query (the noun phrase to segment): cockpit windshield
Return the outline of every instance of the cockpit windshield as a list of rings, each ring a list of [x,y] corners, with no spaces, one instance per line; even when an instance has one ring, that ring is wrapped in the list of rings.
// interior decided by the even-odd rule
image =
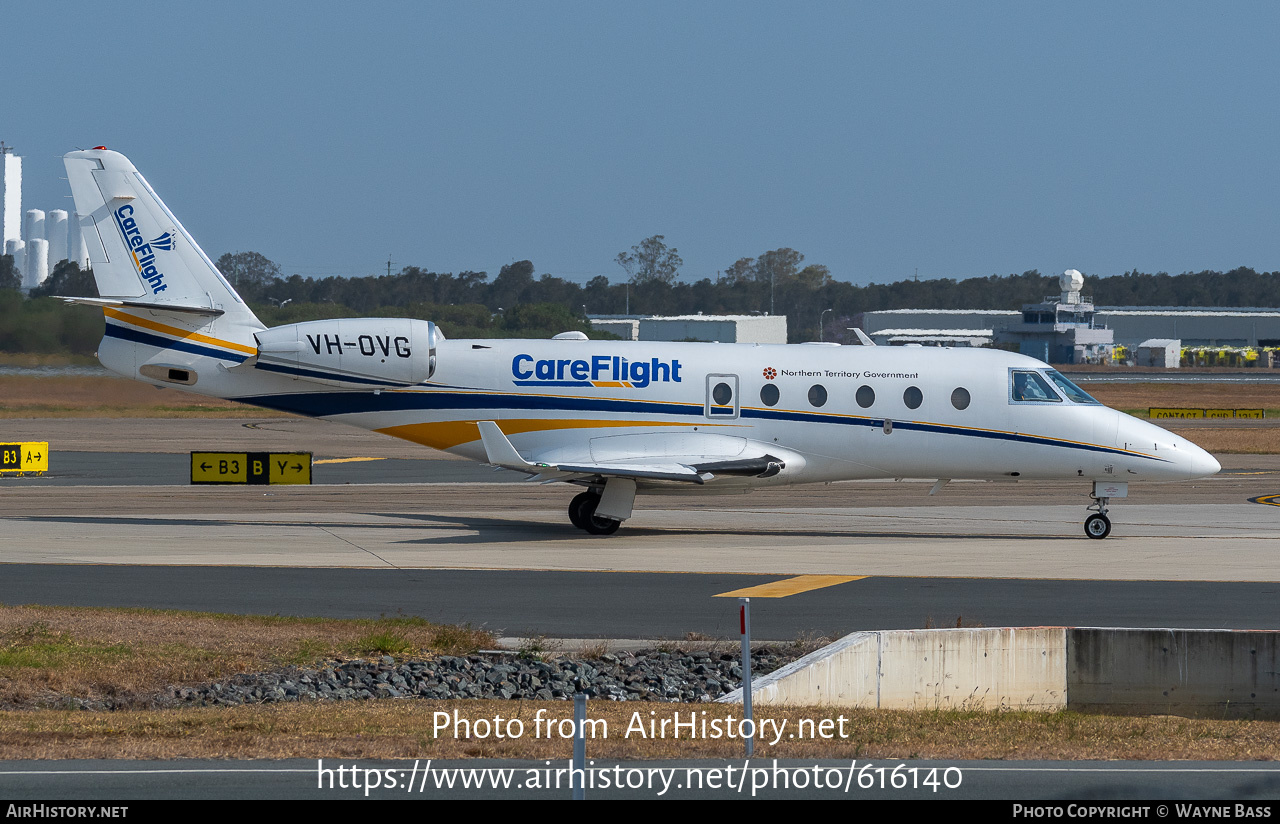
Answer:
[[[1011,370],[1010,399],[1015,402],[1022,402],[1045,403],[1049,402],[1060,403],[1061,399],[1053,390],[1045,379],[1039,372],[1027,370]]]
[[[1055,370],[1050,369],[1044,372],[1071,401],[1078,403],[1100,405],[1098,401],[1068,379]]]

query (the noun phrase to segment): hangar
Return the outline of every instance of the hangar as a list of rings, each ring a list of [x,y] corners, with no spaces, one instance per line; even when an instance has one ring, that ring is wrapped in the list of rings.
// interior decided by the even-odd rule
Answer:
[[[673,316],[633,315],[587,315],[593,329],[614,334],[625,340],[668,341],[698,341],[732,343],[752,343],[785,344],[787,340],[787,317],[783,315],[712,315],[694,314]]]

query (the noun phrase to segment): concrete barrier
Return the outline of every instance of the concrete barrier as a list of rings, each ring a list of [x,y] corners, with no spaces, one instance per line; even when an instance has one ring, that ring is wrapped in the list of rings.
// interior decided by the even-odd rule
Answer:
[[[854,633],[754,682],[753,702],[763,704],[825,705],[910,709],[999,708],[1058,709],[1066,703],[1066,641],[1064,628],[964,628],[936,630],[897,630]],[[721,701],[741,702],[741,689],[723,697]]]
[[[827,705],[850,707],[916,709],[1073,709],[1111,713],[1210,716],[1280,717],[1280,631],[1084,628],[985,628],[981,629],[899,630],[853,633],[754,682],[754,704]],[[741,703],[741,689],[719,700]]]
[[[1075,628],[1068,630],[1068,707],[1103,712],[1225,717],[1272,717],[1280,715],[1280,632],[1215,630]]]

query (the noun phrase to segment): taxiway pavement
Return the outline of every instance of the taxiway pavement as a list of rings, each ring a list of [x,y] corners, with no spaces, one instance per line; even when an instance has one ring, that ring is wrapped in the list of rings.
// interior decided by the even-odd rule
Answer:
[[[614,537],[589,536],[569,525],[565,510],[573,488],[520,483],[520,478],[386,438],[318,422],[291,418],[262,420],[4,422],[0,440],[48,439],[53,457],[48,477],[0,479],[0,531],[6,568],[0,579],[0,602],[114,604],[231,611],[337,615],[409,612],[438,620],[471,621],[513,632],[578,637],[669,637],[690,632],[733,633],[720,625],[732,609],[716,594],[798,575],[838,575],[860,579],[775,600],[776,637],[925,624],[1085,624],[1276,628],[1280,567],[1280,507],[1249,502],[1280,491],[1280,457],[1223,455],[1224,474],[1204,481],[1131,487],[1131,498],[1112,502],[1113,536],[1098,542],[1083,536],[1087,484],[953,483],[931,498],[928,482],[847,483],[711,497],[640,497],[635,517]],[[194,487],[184,484],[187,449],[314,451],[317,485],[302,487]]]

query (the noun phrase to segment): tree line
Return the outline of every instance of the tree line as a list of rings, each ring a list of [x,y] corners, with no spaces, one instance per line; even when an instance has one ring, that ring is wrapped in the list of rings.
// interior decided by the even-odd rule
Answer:
[[[847,341],[862,312],[890,309],[1016,309],[1059,292],[1057,277],[1030,270],[1022,273],[962,279],[934,278],[859,285],[835,279],[826,265],[805,263],[805,255],[787,247],[736,260],[714,278],[681,279],[679,253],[656,234],[615,259],[628,277],[616,283],[603,274],[581,283],[538,271],[530,260],[504,265],[493,279],[484,271],[442,273],[411,265],[392,275],[313,278],[282,274],[280,267],[256,251],[222,254],[216,265],[268,326],[325,318],[349,316],[403,316],[434,320],[450,338],[545,337],[571,329],[591,333],[585,314],[786,314],[791,342],[812,340]],[[66,307],[47,298],[53,295],[96,295],[91,274],[70,261],[59,264],[47,281],[23,299],[11,256],[0,256],[0,352],[70,351],[91,354],[101,334],[101,313],[87,307]],[[1086,275],[1084,290],[1100,306],[1254,306],[1272,304],[1280,291],[1280,272],[1259,272],[1243,266],[1226,272],[1208,271],[1181,274],[1129,272],[1111,276]]]

